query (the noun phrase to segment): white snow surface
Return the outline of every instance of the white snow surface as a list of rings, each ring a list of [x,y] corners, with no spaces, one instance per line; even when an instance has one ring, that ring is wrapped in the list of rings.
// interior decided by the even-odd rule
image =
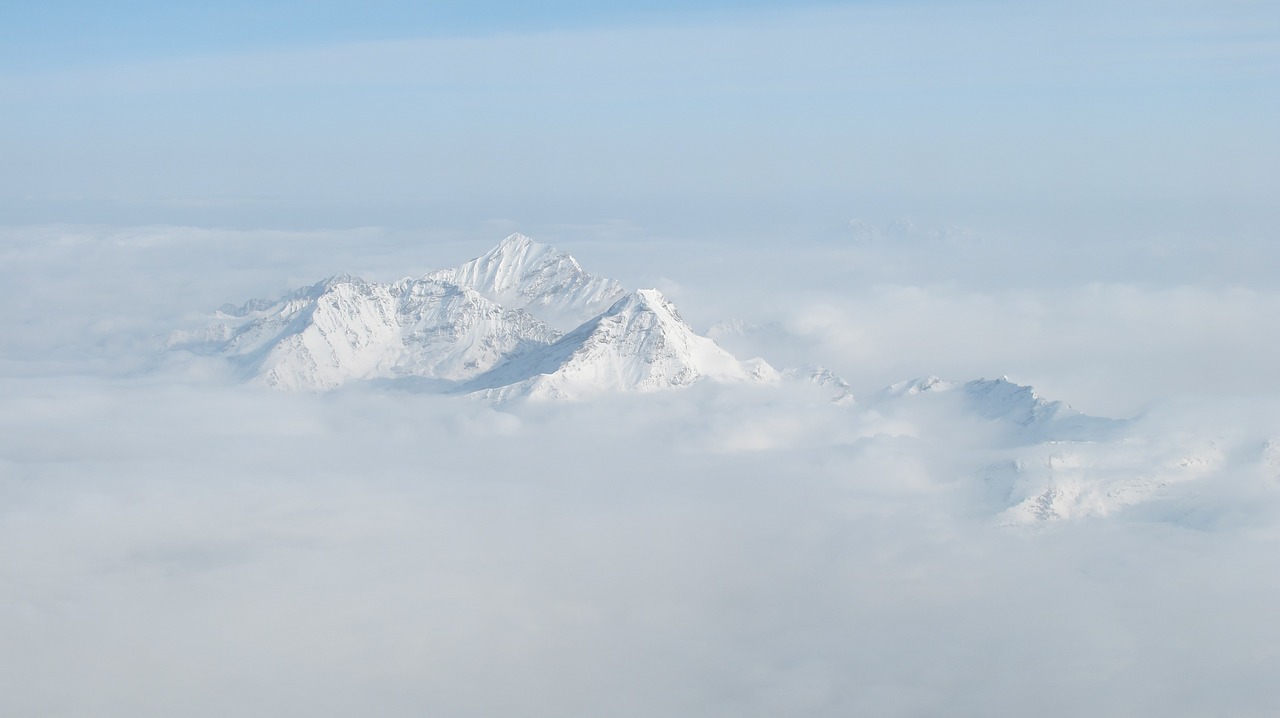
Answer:
[[[1227,456],[1218,441],[1190,436],[1179,436],[1171,439],[1129,438],[1112,442],[1053,442],[1023,449],[1003,474],[1009,507],[999,514],[999,522],[1009,525],[1036,525],[1054,521],[1102,517],[1136,506],[1166,498],[1177,486],[1213,476],[1227,465]]]
[[[353,380],[415,379],[414,388],[443,392],[478,391],[499,398],[576,398],[607,391],[651,391],[682,387],[703,380],[730,382],[771,382],[779,376],[764,360],[741,362],[707,338],[694,333],[667,299],[654,289],[625,294],[617,282],[585,273],[571,255],[518,234],[505,238],[494,250],[457,268],[383,284],[343,275],[302,288],[276,300],[252,300],[240,306],[224,306],[210,325],[196,331],[174,332],[169,347],[228,357],[250,381],[289,391],[329,391]],[[534,315],[563,318],[592,311],[605,301],[606,307],[565,336]]]
[[[741,362],[707,338],[698,335],[683,321],[674,305],[655,289],[643,289],[624,296],[598,317],[588,321],[553,344],[526,353],[474,380],[468,387],[495,398],[578,399],[606,391],[653,391],[682,387],[701,381],[764,383],[777,381],[781,375],[761,359]]]
[[[1154,441],[1132,432],[1133,422],[1086,415],[1063,402],[1044,399],[1031,387],[1014,383],[1006,377],[959,382],[931,376],[891,385],[874,396],[872,404],[878,412],[910,421],[931,421],[934,432],[965,434],[964,422],[987,427],[992,433],[973,449],[992,455],[977,477],[996,504],[992,507],[1000,524],[1015,526],[1036,526],[1057,521],[1100,517],[1173,496],[1181,485],[1213,475],[1225,465],[1225,457],[1218,443],[1190,436]]]
[[[283,390],[327,391],[354,379],[396,378],[410,376],[453,382],[467,380],[489,369],[513,353],[554,341],[559,334],[526,312],[501,307],[471,289],[429,279],[406,279],[387,284],[380,284],[340,275],[271,302],[256,300],[239,307],[223,307],[217,323],[196,335],[177,335],[170,344],[230,357],[254,381]]]
[[[568,330],[603,312],[627,291],[618,281],[588,274],[570,254],[517,233],[509,236],[488,252],[458,267],[431,273],[426,277],[471,288],[493,301],[507,307],[524,309],[560,330]]]

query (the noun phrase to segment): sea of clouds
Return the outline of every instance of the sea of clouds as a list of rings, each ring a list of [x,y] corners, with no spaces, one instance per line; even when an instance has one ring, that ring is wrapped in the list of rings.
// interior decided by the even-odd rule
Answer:
[[[239,231],[169,227],[16,226],[0,232],[0,708],[9,716],[301,716],[1270,715],[1279,701],[1280,629],[1272,618],[1280,575],[1280,381],[1273,370],[1280,289],[1246,263],[1187,243],[1075,244],[1074,263],[1053,261],[1056,244],[936,234],[895,239],[856,233],[810,242],[652,236],[639,227],[547,227],[529,234],[573,252],[588,270],[667,292],[693,326],[743,356],[761,355],[779,367],[821,363],[850,381],[860,403],[838,407],[816,388],[714,387],[571,404],[502,405],[359,386],[325,395],[275,393],[237,383],[221,360],[163,351],[168,332],[194,325],[223,303],[273,296],[341,271],[383,281],[456,264],[484,252],[510,229],[501,221],[475,231]],[[1129,420],[1121,441],[1077,447],[1071,454],[1100,485],[1158,471],[1188,456],[1213,459],[1212,469],[1107,514],[1016,526],[1002,520],[1010,488],[991,482],[993,465],[1053,466],[1054,445],[1009,446],[988,422],[946,410],[892,413],[869,399],[885,384],[931,374],[959,380],[1005,375],[1091,413]],[[1157,269],[1114,261],[1162,257]]]

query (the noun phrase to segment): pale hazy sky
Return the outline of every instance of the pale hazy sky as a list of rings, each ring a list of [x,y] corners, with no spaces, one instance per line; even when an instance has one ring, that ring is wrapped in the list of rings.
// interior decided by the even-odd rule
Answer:
[[[623,220],[664,227],[823,227],[859,216],[924,216],[965,223],[1024,222],[1037,227],[1213,227],[1255,233],[1275,220],[1280,137],[1280,13],[1273,2],[888,2],[644,4],[555,3],[532,9],[520,3],[388,4],[230,3],[214,9],[176,10],[163,3],[58,3],[6,8],[0,64],[1,209],[12,223],[72,221],[295,227],[376,226],[466,226],[497,217],[529,224]]]

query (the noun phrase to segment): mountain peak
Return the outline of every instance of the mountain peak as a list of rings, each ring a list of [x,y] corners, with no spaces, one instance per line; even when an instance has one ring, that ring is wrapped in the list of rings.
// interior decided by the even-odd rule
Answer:
[[[571,255],[552,246],[535,241],[523,234],[514,233],[484,254],[455,268],[431,273],[428,277],[472,288],[487,298],[504,306],[526,310],[551,325],[567,330],[599,314],[611,305],[625,290],[617,281],[588,274]]]
[[[785,369],[781,373],[782,378],[807,383],[831,392],[830,401],[835,404],[842,405],[851,405],[857,403],[850,384],[825,366],[808,366],[806,367],[793,367]]]
[[[526,248],[532,245],[536,245],[539,247],[546,247],[546,245],[537,242],[528,236],[518,232],[511,234],[502,240],[490,253],[505,252]]]
[[[514,232],[506,237],[500,242],[499,246],[516,243],[523,244],[534,243],[534,240],[522,233],[518,232]]]
[[[506,359],[510,354],[553,342],[560,334],[523,311],[503,308],[468,288],[433,279],[407,279],[385,285],[340,274],[271,301],[256,300],[222,312],[223,322],[173,344],[197,351],[225,356],[246,375],[270,387],[289,390],[327,391],[354,379],[392,379],[413,377],[450,386],[473,378]]]
[[[776,380],[779,374],[761,360],[741,362],[710,340],[693,332],[670,301],[655,288],[626,292],[618,282],[586,273],[569,254],[515,232],[482,256],[454,268],[383,284],[344,275],[331,277],[277,299],[224,307],[215,326],[173,337],[170,346],[226,356],[248,377],[277,388],[326,391],[354,379],[406,380],[444,390],[495,391],[501,396],[579,397],[604,391],[649,391],[685,386],[701,380],[760,382]],[[565,336],[549,325],[557,319],[575,329]]]
[[[624,295],[603,313],[553,343],[479,377],[468,388],[496,392],[497,398],[524,396],[535,398],[577,398],[602,391],[650,391],[687,386],[704,379],[735,382],[765,382],[777,380],[779,374],[761,360],[741,362],[707,338],[696,334],[681,318],[674,305],[655,289],[640,289]]]
[[[1005,376],[995,379],[977,379],[966,382],[948,381],[931,376],[891,385],[875,395],[875,401],[884,407],[899,401],[949,401],[965,412],[1010,427],[1018,440],[1059,440],[1084,441],[1107,435],[1122,425],[1122,421],[1085,415],[1062,401],[1048,400],[1040,396],[1033,387],[1016,383]]]
[[[936,376],[931,375],[912,380],[896,383],[882,390],[875,395],[875,400],[879,401],[928,393],[946,392],[951,391],[960,386],[959,382],[944,380]]]

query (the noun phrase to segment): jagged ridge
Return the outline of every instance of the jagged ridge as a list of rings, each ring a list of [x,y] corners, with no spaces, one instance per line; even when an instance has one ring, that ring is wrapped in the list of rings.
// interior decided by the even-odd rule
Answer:
[[[649,391],[686,386],[703,379],[740,382],[777,380],[779,374],[760,359],[742,363],[709,339],[693,333],[673,305],[654,288],[625,295],[605,312],[550,345],[516,358],[471,382],[467,388],[502,398],[525,396],[536,398],[577,398],[602,391]]]
[[[672,304],[654,289],[624,294],[618,282],[587,274],[569,254],[514,234],[486,254],[459,267],[384,285],[342,275],[297,290],[274,301],[252,300],[240,306],[224,306],[214,324],[197,333],[175,333],[170,345],[228,357],[252,380],[278,389],[327,391],[354,379],[391,379],[412,377],[443,381],[430,387],[438,390],[486,391],[506,388],[501,396],[570,397],[605,391],[645,391],[686,386],[700,380],[758,381],[775,379],[777,374],[764,361],[740,362],[708,339],[693,333]],[[607,299],[607,308],[564,336],[523,308],[561,318],[585,312]],[[503,306],[490,297],[507,297],[518,306]]]
[[[1063,402],[1047,400],[1037,395],[1032,387],[1017,384],[1004,377],[995,380],[979,379],[966,382],[950,381],[931,376],[892,385],[876,394],[873,401],[879,405],[921,395],[954,394],[960,396],[960,405],[966,412],[1009,426],[1018,437],[1026,441],[1068,440],[1083,441],[1103,438],[1124,423],[1117,420],[1086,415]]]
[[[526,312],[501,307],[470,289],[434,280],[402,280],[386,285],[341,275],[301,289],[270,303],[257,300],[220,311],[222,321],[186,347],[229,357],[252,379],[278,389],[321,391],[336,388],[349,380],[414,376],[460,382],[484,372],[514,353],[553,342],[559,334]]]
[[[471,288],[493,301],[507,307],[524,309],[551,325],[563,329],[570,329],[603,312],[625,292],[623,286],[615,280],[595,276],[584,271],[572,256],[551,246],[536,242],[523,234],[516,233],[507,237],[492,250],[458,267],[431,273],[426,277]]]

